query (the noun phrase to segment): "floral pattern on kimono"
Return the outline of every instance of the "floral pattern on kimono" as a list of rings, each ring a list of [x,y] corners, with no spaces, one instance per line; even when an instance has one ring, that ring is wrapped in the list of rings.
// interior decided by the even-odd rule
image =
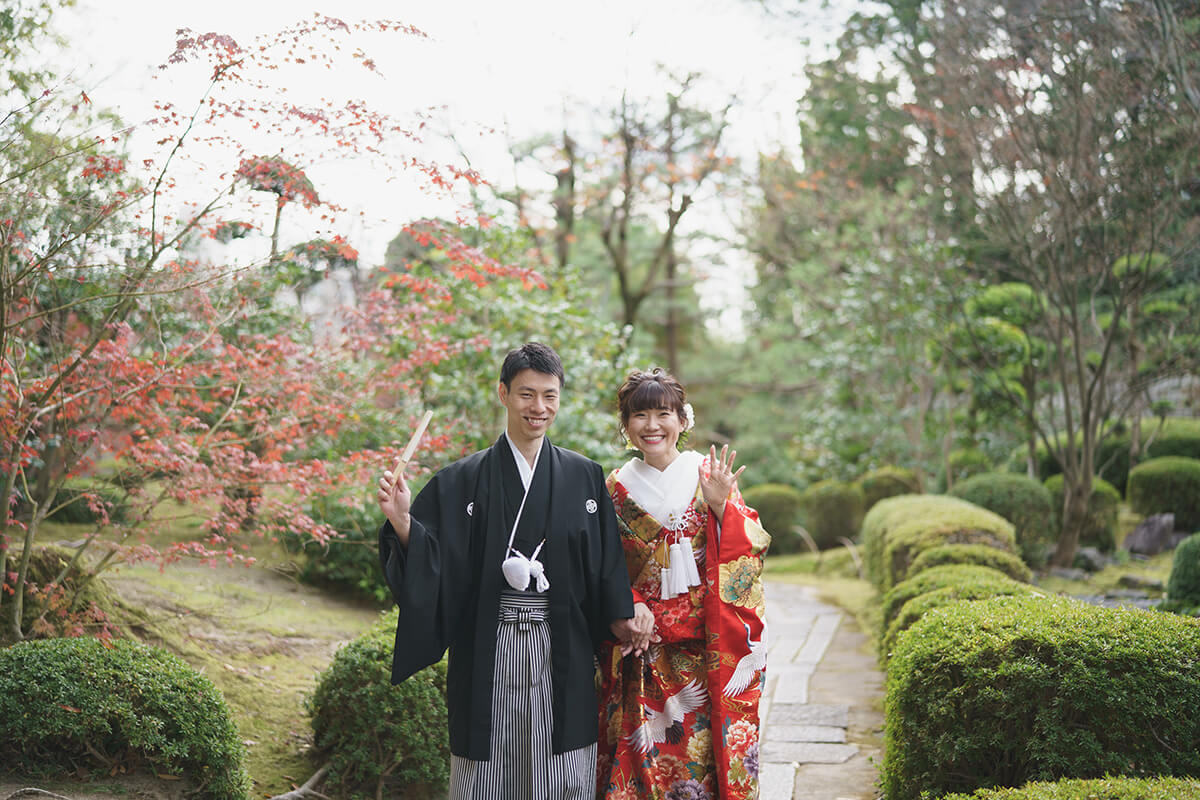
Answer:
[[[698,485],[682,529],[664,527],[638,504],[612,472],[607,484],[616,512],[635,602],[645,602],[653,613],[661,640],[640,657],[621,656],[619,647],[611,643],[601,653],[599,681],[601,697],[597,784],[597,797],[618,800],[743,800],[759,797],[759,701],[765,676],[758,664],[765,661],[765,620],[761,572],[770,538],[759,523],[757,513],[746,507],[736,486],[728,500],[719,527]],[[667,562],[667,548],[679,535],[690,536],[702,583],[669,600],[662,600],[661,571]]]

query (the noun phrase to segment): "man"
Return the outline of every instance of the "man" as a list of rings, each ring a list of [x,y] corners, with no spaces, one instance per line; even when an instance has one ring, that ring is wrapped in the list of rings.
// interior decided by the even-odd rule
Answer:
[[[532,342],[507,353],[496,392],[507,413],[507,430],[492,446],[454,463],[436,473],[413,501],[402,473],[392,488],[392,473],[385,472],[377,494],[386,519],[379,536],[380,559],[399,610],[391,680],[398,682],[436,661],[449,649],[447,692],[452,759],[450,799],[534,800],[593,797],[598,722],[592,653],[611,632],[623,641],[645,640],[630,620],[634,614],[625,563],[601,466],[578,454],[552,445],[545,436],[558,410],[564,377],[561,361],[551,348]]]

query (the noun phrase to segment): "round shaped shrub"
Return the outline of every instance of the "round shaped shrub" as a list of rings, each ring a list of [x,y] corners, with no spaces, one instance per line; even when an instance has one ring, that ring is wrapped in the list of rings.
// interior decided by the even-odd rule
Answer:
[[[973,564],[952,564],[933,567],[922,571],[896,584],[885,593],[881,602],[881,634],[887,629],[903,605],[913,598],[939,589],[974,584],[993,584],[1006,587],[1010,578],[994,569]]]
[[[883,789],[889,800],[917,800],[925,791],[934,796],[992,786],[1019,786],[1035,780],[1113,775],[1200,775],[1200,687],[1200,622],[1179,616],[1133,609],[1110,609],[1048,596],[1016,596],[955,603],[928,612],[897,639],[887,671]]]
[[[772,537],[771,554],[783,554],[795,552],[800,549],[803,543],[801,538],[794,532],[801,506],[801,494],[799,490],[787,484],[767,483],[748,488],[742,493],[745,504],[758,512],[761,525]]]
[[[914,558],[907,572],[907,577],[912,577],[927,569],[940,566],[959,564],[973,564],[994,569],[1017,581],[1028,583],[1032,578],[1032,572],[1022,559],[1015,554],[992,546],[980,544],[949,544],[935,547],[923,551]]]
[[[249,795],[250,781],[244,766],[245,750],[223,697],[210,680],[170,653],[129,640],[102,641],[89,637],[25,641],[0,651],[0,763],[30,773],[73,770],[76,765],[89,762],[110,769],[115,765],[135,766],[137,757],[147,760],[155,772],[182,776],[191,783],[197,796],[217,800],[241,800]]]
[[[1028,783],[1021,787],[979,789],[969,794],[958,793],[946,795],[940,800],[1200,800],[1200,782],[1193,778],[1174,778],[1166,777],[1146,778],[1124,777],[1108,777],[1095,779],[1069,779],[1058,781],[1041,781]]]
[[[881,652],[886,657],[893,651],[897,637],[932,609],[962,601],[987,599],[1000,596],[1033,594],[1037,591],[1027,584],[1010,579],[1005,581],[993,579],[985,581],[970,582],[955,586],[946,587],[925,593],[911,599],[902,606],[883,634],[881,641]]]
[[[826,479],[807,487],[801,495],[801,502],[807,529],[820,549],[827,549],[838,545],[843,538],[851,540],[857,537],[864,517],[864,499],[863,490],[855,484]]]
[[[1096,547],[1104,552],[1110,552],[1115,549],[1118,516],[1121,497],[1117,489],[1100,477],[1092,477],[1093,486],[1087,513],[1079,539],[1079,545]],[[1055,515],[1056,530],[1062,531],[1062,512],[1064,499],[1062,474],[1052,476],[1045,481],[1045,486],[1049,490]]]
[[[921,492],[921,485],[916,473],[908,469],[888,466],[866,473],[856,480],[864,495],[864,511],[868,511],[879,501],[890,497],[907,494],[917,494]]]
[[[349,506],[336,497],[318,496],[311,501],[308,512],[313,520],[330,525],[341,534],[340,538],[320,542],[307,532],[290,531],[281,537],[283,545],[288,552],[305,556],[298,576],[304,582],[345,592],[381,607],[391,602],[391,594],[380,569],[377,549],[373,546],[377,539],[379,520],[378,507],[373,504],[367,505],[357,498]]]
[[[861,530],[861,543],[867,576],[878,588],[885,588],[887,570],[885,566],[888,543],[894,531],[900,526],[909,524],[916,520],[924,520],[931,523],[940,523],[955,520],[981,512],[992,517],[997,516],[960,499],[945,495],[902,495],[884,499],[878,503],[865,515]]]
[[[975,475],[989,472],[993,469],[991,461],[983,451],[972,448],[952,450],[948,455],[947,464],[949,475],[942,474],[941,486],[944,490],[948,486],[953,486]]]
[[[1182,456],[1200,459],[1200,418],[1169,417],[1164,420],[1149,417],[1143,419],[1141,425],[1143,449],[1141,456],[1142,461],[1167,456]],[[1096,463],[1101,465],[1101,475],[1123,493],[1128,491],[1127,481],[1131,467],[1130,460],[1131,434],[1127,428],[1105,439],[1097,446]]]
[[[1167,456],[1148,460],[1130,470],[1128,481],[1128,501],[1132,510],[1143,515],[1174,512],[1176,529],[1193,530],[1200,527],[1200,459],[1177,456]]]
[[[443,792],[449,773],[449,748],[445,692],[446,669],[445,660],[420,672],[397,685],[390,683],[397,609],[384,613],[377,624],[337,652],[328,668],[319,676],[317,688],[308,702],[316,747],[331,763],[328,781],[340,790],[337,796],[348,796],[365,787],[371,796],[406,794],[411,790]]]
[[[1174,553],[1172,566],[1167,585],[1167,597],[1170,602],[1187,607],[1200,607],[1200,533],[1194,533],[1177,546]]]
[[[1013,524],[1020,554],[1030,566],[1040,567],[1045,564],[1058,536],[1050,491],[1039,482],[1026,476],[1009,473],[983,473],[967,479],[953,488],[950,494],[994,512]]]
[[[898,524],[888,533],[884,548],[883,571],[881,588],[885,589],[908,577],[913,562],[924,551],[945,545],[966,544],[981,545],[1009,552],[1015,552],[1015,537],[1012,525],[997,514],[957,499],[947,497],[961,504],[961,508],[953,509],[947,508],[943,514],[921,515]]]

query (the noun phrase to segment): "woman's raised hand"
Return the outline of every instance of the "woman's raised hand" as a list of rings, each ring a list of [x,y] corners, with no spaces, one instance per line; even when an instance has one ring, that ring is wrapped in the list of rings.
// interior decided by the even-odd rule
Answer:
[[[713,444],[708,460],[709,468],[707,476],[701,463],[699,480],[705,501],[719,520],[723,515],[726,500],[736,483],[737,479],[745,468],[744,464],[734,472],[733,467],[737,451],[731,451],[727,445],[723,445],[719,459]]]

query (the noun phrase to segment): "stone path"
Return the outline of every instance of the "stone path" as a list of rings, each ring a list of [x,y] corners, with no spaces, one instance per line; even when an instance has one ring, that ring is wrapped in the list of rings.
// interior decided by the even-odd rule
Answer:
[[[866,638],[848,614],[819,600],[812,588],[780,581],[767,581],[768,642],[767,682],[760,708],[762,723],[760,768],[761,800],[875,800],[877,796],[878,763],[881,759],[883,678]]]

